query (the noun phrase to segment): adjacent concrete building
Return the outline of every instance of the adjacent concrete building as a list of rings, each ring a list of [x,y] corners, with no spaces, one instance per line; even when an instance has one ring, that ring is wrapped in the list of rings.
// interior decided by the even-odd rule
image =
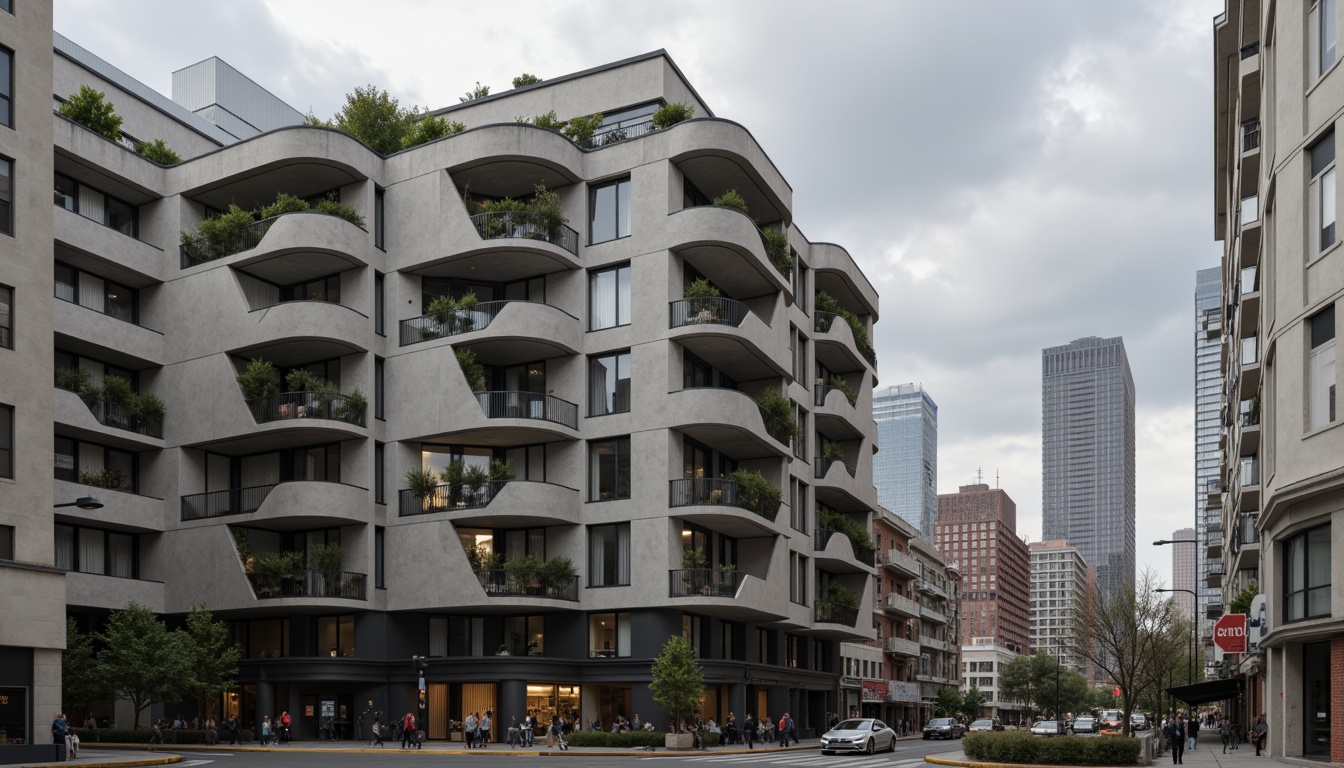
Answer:
[[[1344,423],[1337,396],[1344,358],[1337,351],[1344,286],[1344,250],[1340,246],[1341,180],[1336,164],[1344,106],[1344,79],[1337,43],[1344,20],[1336,2],[1266,3],[1255,0],[1227,0],[1226,11],[1214,20],[1215,115],[1214,237],[1222,243],[1222,483],[1208,489],[1207,498],[1222,507],[1222,554],[1227,575],[1210,573],[1209,585],[1221,588],[1224,600],[1209,612],[1218,614],[1254,580],[1266,606],[1251,613],[1261,653],[1228,656],[1222,668],[1235,716],[1244,721],[1264,711],[1270,728],[1268,741],[1272,755],[1344,762],[1344,589]]]
[[[934,544],[945,556],[959,564],[963,580],[960,645],[971,645],[975,638],[989,638],[989,643],[1003,646],[1015,654],[1029,653],[1029,612],[1030,566],[1027,544],[1016,534],[1016,505],[1004,490],[981,484],[960,486],[958,494],[939,494]]]
[[[1074,619],[1074,608],[1087,605],[1096,587],[1096,571],[1085,561],[1078,548],[1063,540],[1050,540],[1029,544],[1031,582],[1030,601],[1030,641],[1032,652],[1045,652],[1060,659],[1061,664],[1079,672],[1095,684],[1101,682],[1092,663],[1075,653],[1077,636]]]
[[[1112,594],[1134,583],[1135,565],[1135,389],[1122,338],[1085,337],[1062,346],[1044,349],[1042,356],[1043,393],[1042,402],[1043,540],[1064,539],[1077,548],[1088,563],[1096,567],[1098,587]]]
[[[901,383],[874,394],[873,413],[877,423],[879,452],[874,461],[874,476],[880,504],[915,526],[926,540],[932,539],[937,510],[937,406],[921,385]]]
[[[984,701],[980,716],[998,718],[1005,724],[1016,725],[1025,725],[1028,712],[1026,705],[1016,698],[1004,696],[999,687],[999,677],[1004,667],[1021,654],[994,642],[992,637],[975,638],[961,647],[963,671],[963,692],[975,688],[981,692]]]
[[[296,113],[219,60],[208,60],[174,78],[175,103],[59,36],[37,3],[15,17],[0,13],[0,34],[16,83],[0,111],[14,131],[0,130],[1,214],[0,305],[0,617],[0,683],[24,738],[45,738],[39,725],[60,707],[58,666],[67,614],[88,631],[132,599],[173,620],[202,602],[227,621],[244,652],[239,684],[218,703],[250,724],[287,709],[301,738],[327,727],[348,738],[373,715],[417,709],[416,656],[427,656],[425,730],[442,739],[467,710],[571,714],[585,722],[638,713],[661,729],[668,723],[648,692],[649,661],[672,634],[690,639],[706,668],[706,715],[791,713],[806,730],[840,707],[841,642],[872,639],[874,553],[844,531],[869,530],[877,499],[872,477],[874,364],[847,324],[812,311],[823,290],[872,332],[878,295],[843,247],[809,242],[795,225],[791,188],[746,127],[715,116],[665,52],[654,52],[442,110],[469,130],[384,157],[337,130],[289,124]],[[920,674],[955,677],[945,635],[958,588],[929,551],[917,588],[939,651],[920,655]],[[83,83],[105,92],[134,140],[111,141],[50,111]],[[283,193],[333,210],[279,213],[221,239],[196,238],[198,224],[230,206],[263,207]],[[553,111],[563,118],[604,113],[598,136],[580,141],[513,119]],[[540,220],[500,201],[533,200],[540,184],[558,196],[559,217]],[[671,101],[694,105],[696,119],[655,130],[649,114]],[[161,137],[185,159],[162,167],[127,147]],[[709,204],[730,189],[745,198],[751,215]],[[702,279],[718,289],[716,298],[683,299],[687,284]],[[94,493],[102,509],[47,508]],[[787,236],[767,252],[761,228]]]

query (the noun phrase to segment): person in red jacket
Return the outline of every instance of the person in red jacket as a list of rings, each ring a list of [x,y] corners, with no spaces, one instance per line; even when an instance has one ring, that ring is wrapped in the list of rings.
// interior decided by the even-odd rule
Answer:
[[[403,732],[402,749],[410,749],[415,743],[416,723],[415,718],[413,713],[408,712],[404,717],[402,723]]]

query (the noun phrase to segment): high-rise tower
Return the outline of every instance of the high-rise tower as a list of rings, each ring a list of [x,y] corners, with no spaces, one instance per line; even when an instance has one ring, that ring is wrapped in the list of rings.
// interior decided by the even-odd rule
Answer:
[[[937,406],[920,384],[903,384],[888,387],[883,394],[874,394],[873,413],[878,426],[879,453],[874,457],[874,479],[878,493],[879,504],[918,528],[923,539],[932,540],[934,523],[937,513]]]
[[[1218,267],[1197,271],[1195,298],[1195,484],[1194,537],[1199,542],[1195,547],[1195,591],[1198,595],[1195,617],[1207,626],[1201,636],[1211,631],[1212,622],[1206,618],[1208,604],[1221,604],[1221,588],[1208,583],[1210,570],[1219,571],[1222,567],[1222,557],[1208,557],[1209,540],[1220,541],[1222,534],[1217,529],[1221,522],[1221,504],[1209,500],[1208,492],[1211,487],[1216,490],[1221,483],[1219,450],[1221,391],[1222,386],[1220,346],[1222,339],[1221,275]],[[1187,544],[1175,549],[1190,549]]]
[[[1085,337],[1064,345],[1043,350],[1042,436],[1043,440],[1043,540],[1066,539],[1096,568],[1098,588],[1110,592],[1133,583],[1135,563],[1135,390],[1122,338]]]

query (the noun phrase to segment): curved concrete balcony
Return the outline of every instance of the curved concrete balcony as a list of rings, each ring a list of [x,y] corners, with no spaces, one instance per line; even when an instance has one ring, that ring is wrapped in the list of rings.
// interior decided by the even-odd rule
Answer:
[[[338,303],[322,301],[291,301],[249,311],[244,315],[227,315],[221,318],[221,325],[237,332],[230,338],[230,348],[237,350],[292,346],[306,354],[321,357],[336,357],[369,350],[374,338],[369,318],[356,310]]]
[[[165,612],[165,586],[164,582],[70,571],[65,575],[65,603],[73,607],[113,610],[124,610],[130,602],[138,603],[157,613]]]
[[[717,206],[699,206],[675,212],[668,216],[667,237],[668,247],[725,292],[735,297],[752,298],[782,291],[786,296],[786,303],[792,301],[792,286],[788,275],[781,273],[767,257],[758,227],[751,218],[735,210]]]
[[[418,253],[419,261],[409,262],[404,270],[425,276],[502,281],[522,275],[537,276],[582,268],[579,258],[567,248],[564,240],[560,246],[544,240],[524,237],[498,237],[483,239],[477,236],[475,224],[468,221],[466,238],[453,241],[445,234],[444,250],[448,254],[435,257],[433,253]]]
[[[104,276],[132,286],[161,282],[163,278],[165,257],[161,249],[59,206],[54,206],[54,238],[58,245],[64,246],[84,254],[97,255],[116,254],[116,265],[103,267]],[[119,274],[127,270],[134,275]]]
[[[727,535],[743,538],[774,534],[774,525],[781,503],[747,497],[735,480],[728,478],[683,478],[670,480],[669,508],[675,509],[678,516],[700,524]]]
[[[179,246],[180,268],[186,270],[209,264],[236,266],[261,279],[277,284],[290,284],[360,266],[368,266],[367,255],[371,240],[366,230],[340,217],[316,211],[303,211],[289,213],[256,222],[235,234],[210,241],[200,237]]]
[[[138,451],[163,448],[163,420],[151,421],[130,414],[125,407],[94,397],[82,397],[76,393],[57,387],[54,394],[54,421],[62,426],[65,434],[112,446]]]
[[[818,310],[813,313],[813,323],[815,354],[818,362],[837,373],[847,373],[855,371],[871,372],[875,377],[876,370],[875,355],[871,347],[860,347],[849,324],[844,318],[837,314]]]
[[[878,294],[847,250],[836,244],[820,242],[810,244],[808,262],[813,271],[815,288],[831,295],[843,306],[859,315],[872,315],[876,320],[879,304]]]
[[[328,572],[308,570],[286,575],[255,573],[248,573],[247,578],[257,600],[284,599],[367,600],[367,575],[362,573],[335,571]]]
[[[783,433],[778,425],[767,426],[760,408],[751,397],[739,391],[719,388],[692,388],[670,392],[663,408],[668,427],[677,429],[693,439],[717,449],[741,461],[758,458],[777,457],[791,461],[793,456],[787,434]]]
[[[465,488],[455,489],[448,485],[439,485],[430,496],[416,498],[408,488],[399,491],[399,515],[403,517],[423,515],[439,515],[457,525],[510,528],[564,524],[577,525],[579,521],[579,495],[577,489],[551,483],[515,479],[490,482],[475,491]]]
[[[361,395],[342,393],[334,394],[310,391],[295,391],[245,401],[256,424],[261,424],[299,419],[312,420],[338,421],[358,427],[365,427],[367,400]]]
[[[164,365],[165,357],[165,337],[162,333],[68,301],[57,300],[51,302],[53,310],[53,331],[59,337],[71,340],[67,347],[76,347],[73,351],[85,351],[92,356],[137,368],[145,368]]]
[[[456,311],[445,320],[426,315],[401,321],[399,325],[400,346],[434,343],[449,337],[454,347],[467,346],[477,353],[478,360],[484,364],[505,365],[578,354],[582,348],[582,330],[578,318],[556,307],[539,302],[504,300],[479,303],[469,310]]]
[[[871,573],[873,558],[873,550],[854,546],[849,537],[839,531],[826,528],[817,528],[814,533],[814,547],[813,558],[818,567],[832,573]]]
[[[525,211],[504,211],[502,212],[484,212],[470,217],[473,227],[482,240],[538,240],[561,248],[578,258],[579,234],[574,228],[559,222],[547,222],[536,215]]]
[[[53,139],[58,168],[68,161],[97,168],[100,175],[113,178],[118,186],[123,185],[136,193],[118,195],[127,198],[141,198],[128,201],[136,202],[165,196],[167,170],[119,144],[55,112],[53,116]]]
[[[859,439],[867,436],[863,429],[863,421],[856,406],[850,403],[846,394],[841,390],[828,384],[820,384],[814,386],[814,416],[818,430],[833,440],[846,440]],[[871,436],[875,443],[876,432],[875,427]],[[873,424],[871,417],[867,423]]]
[[[318,481],[290,481],[279,483],[184,495],[180,498],[180,520],[185,523],[216,524],[216,518],[248,515],[247,524],[272,530],[296,530],[321,526],[363,524],[369,521],[370,494],[367,489],[341,483]]]
[[[574,576],[558,581],[551,581],[543,577],[525,577],[508,569],[474,569],[474,573],[480,586],[488,598],[521,598],[527,600],[578,602],[578,577]]]
[[[475,393],[476,400],[486,418],[491,420],[505,422],[504,427],[521,422],[546,422],[577,431],[578,405],[551,395],[521,391],[488,391]]]
[[[813,615],[814,623],[809,634],[819,637],[829,637],[835,639],[851,639],[860,637],[864,634],[857,629],[859,612],[857,607],[847,607],[827,604],[818,600],[814,607]]]
[[[775,357],[775,352],[786,348],[784,340],[761,318],[749,310],[745,303],[722,297],[672,300],[669,306],[669,337],[706,362],[738,381],[748,381],[766,378],[791,377],[792,371]]]
[[[791,220],[792,190],[769,157],[746,128],[732,121],[719,118],[694,118],[651,133],[639,140],[620,145],[644,151],[637,157],[667,157],[687,176],[704,190],[736,188],[746,199],[751,211],[763,221]],[[617,148],[593,152],[589,159],[596,159],[605,152],[616,153]]]
[[[724,572],[716,568],[700,569],[669,569],[669,598],[674,601],[673,605],[700,615],[708,615],[737,620],[758,620],[769,621],[780,616],[769,608],[778,598],[771,594],[766,579],[739,571]]]
[[[860,512],[871,508],[870,498],[875,496],[875,489],[870,486],[865,488],[863,482],[856,478],[855,471],[843,461],[815,457],[813,461],[815,486],[814,491],[816,500],[840,512]]]
[[[95,496],[103,502],[103,508],[95,510],[82,510],[72,507],[55,511],[55,519],[82,524],[146,533],[164,531],[169,505],[164,499],[58,479],[54,481],[54,499],[62,503],[86,496]]]

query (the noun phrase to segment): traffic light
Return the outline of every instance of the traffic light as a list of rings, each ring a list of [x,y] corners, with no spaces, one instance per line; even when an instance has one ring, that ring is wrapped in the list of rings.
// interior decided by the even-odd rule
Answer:
[[[418,708],[423,711],[426,707],[427,693],[425,680],[423,676],[419,678],[418,685]]]

